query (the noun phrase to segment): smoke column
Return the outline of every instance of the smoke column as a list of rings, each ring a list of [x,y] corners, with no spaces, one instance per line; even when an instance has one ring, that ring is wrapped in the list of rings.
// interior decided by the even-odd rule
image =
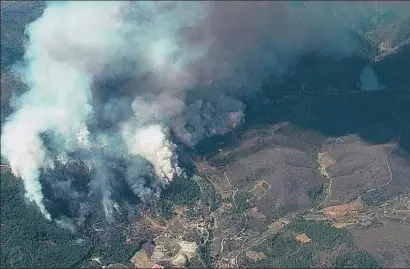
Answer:
[[[89,183],[92,190],[101,194],[101,203],[108,216],[118,207],[111,197],[118,183],[116,177],[110,175],[108,160],[117,159],[126,160],[126,181],[134,193],[145,201],[157,196],[160,189],[182,172],[178,166],[173,135],[191,148],[203,138],[228,132],[243,122],[245,106],[241,99],[257,92],[268,75],[280,78],[296,64],[300,56],[311,51],[340,58],[359,53],[357,35],[366,38],[388,20],[390,25],[405,20],[410,12],[409,3],[393,2],[157,2],[80,2],[50,2],[39,19],[27,26],[28,41],[24,58],[24,67],[18,69],[30,89],[14,102],[15,111],[4,124],[1,140],[2,154],[10,163],[14,174],[23,180],[27,197],[37,205],[46,218],[52,218],[45,206],[40,176],[43,172],[53,168],[57,162],[68,162],[77,153],[99,175]],[[383,37],[375,36],[372,40],[376,45],[384,41]]]

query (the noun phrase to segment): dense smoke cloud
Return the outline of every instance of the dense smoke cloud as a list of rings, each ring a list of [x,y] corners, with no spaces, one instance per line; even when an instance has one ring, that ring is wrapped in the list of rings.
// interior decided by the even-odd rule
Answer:
[[[182,173],[177,161],[175,138],[192,147],[205,137],[227,133],[243,122],[245,105],[239,98],[255,94],[268,76],[281,77],[295,64],[300,56],[311,51],[339,58],[358,53],[358,37],[369,38],[377,45],[387,41],[373,33],[388,19],[390,24],[404,21],[410,11],[408,3],[346,2],[81,2],[50,2],[42,16],[25,28],[29,37],[24,58],[24,68],[18,69],[30,89],[15,102],[16,112],[8,118],[4,126],[1,139],[2,155],[9,161],[15,175],[22,178],[28,198],[36,203],[46,218],[52,218],[45,205],[40,178],[59,165],[81,159],[86,163],[91,175],[86,195],[75,190],[72,176],[65,182],[49,176],[46,181],[54,195],[80,201],[78,211],[83,210],[90,196],[98,197],[108,219],[121,208],[115,198],[119,188],[125,184],[144,202],[158,196],[160,190],[171,180]],[[404,42],[389,36],[390,44]],[[67,222],[59,220],[62,226],[71,227]]]

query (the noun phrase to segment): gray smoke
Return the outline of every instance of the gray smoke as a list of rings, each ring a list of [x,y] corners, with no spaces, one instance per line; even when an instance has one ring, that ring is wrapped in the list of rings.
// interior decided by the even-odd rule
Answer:
[[[358,50],[357,35],[378,45],[386,41],[374,32],[389,18],[391,24],[405,21],[410,11],[408,3],[393,2],[151,2],[50,2],[39,19],[27,26],[28,41],[25,52],[23,69],[19,69],[30,89],[15,102],[16,111],[5,122],[1,139],[2,154],[10,163],[14,174],[23,180],[28,198],[36,203],[46,218],[52,218],[45,206],[40,175],[46,170],[79,157],[94,171],[89,187],[91,193],[100,197],[102,206],[108,218],[119,208],[114,196],[122,182],[115,174],[111,160],[124,160],[125,181],[136,196],[145,201],[158,196],[160,190],[176,176],[181,175],[171,132],[191,148],[204,137],[227,133],[243,122],[245,105],[239,98],[254,94],[269,75],[280,79],[296,63],[301,55],[312,51],[337,58],[342,58],[356,53],[362,55]],[[69,184],[60,182],[53,188],[61,194],[74,188]],[[73,191],[66,194],[69,199],[78,199]],[[400,44],[407,41],[400,32]]]
[[[361,81],[359,85],[361,88],[361,89],[369,91],[376,90],[380,90],[385,88],[385,86],[381,85],[378,81],[377,77],[373,70],[370,66],[367,65],[363,68],[361,76]]]

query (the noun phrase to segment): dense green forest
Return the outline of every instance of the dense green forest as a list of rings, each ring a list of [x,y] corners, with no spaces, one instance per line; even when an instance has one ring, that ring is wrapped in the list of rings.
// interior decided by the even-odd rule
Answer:
[[[203,245],[199,246],[199,250],[198,250],[200,258],[203,264],[208,268],[209,268],[212,266],[211,249],[210,242],[208,242]]]
[[[1,267],[70,267],[82,260],[87,253],[91,250],[91,246],[81,238],[75,236],[68,231],[59,228],[52,222],[48,221],[42,216],[34,205],[25,203],[23,186],[21,181],[16,179],[9,173],[2,173],[1,178],[1,223],[2,227],[1,234]]]
[[[316,248],[320,250],[324,250],[329,249],[338,245],[345,244],[351,246],[353,242],[352,236],[349,230],[345,229],[339,229],[332,227],[329,223],[322,221],[315,221],[300,219],[295,221],[289,225],[288,229],[297,233],[305,233],[314,243]]]
[[[361,198],[364,204],[368,206],[373,206],[382,204],[388,200],[389,198],[385,188],[381,188],[370,192],[365,193]]]
[[[193,180],[191,180],[186,178],[178,177],[174,179],[162,193],[159,202],[159,207],[162,215],[165,219],[169,219],[173,217],[172,205],[188,205],[193,206],[199,199],[201,195],[199,187],[197,183]]]
[[[125,244],[125,239],[122,233],[117,231],[107,232],[102,239],[97,235],[92,233],[88,234],[72,233],[56,226],[55,222],[47,221],[40,213],[34,204],[25,202],[23,185],[21,181],[16,179],[11,173],[1,173],[1,259],[0,268],[17,268],[21,267],[28,268],[38,267],[49,268],[69,268],[87,266],[89,261],[92,257],[98,257],[103,264],[118,262],[128,261],[132,256],[140,247],[139,243],[129,245]]]
[[[252,194],[248,192],[244,192],[238,191],[238,192],[235,196],[234,210],[234,214],[241,214],[245,213],[248,209],[250,204],[250,200],[253,198]]]
[[[347,249],[354,249],[351,232],[346,229],[338,229],[323,221],[311,221],[299,219],[291,223],[279,234],[273,236],[260,245],[253,250],[262,252],[267,256],[264,260],[256,261],[247,260],[246,266],[257,268],[267,267],[286,268],[306,268],[315,267],[320,253],[330,253],[339,246],[343,246]],[[335,263],[326,265],[330,267],[345,268],[353,265],[356,268],[378,268],[381,266],[372,255],[364,251],[349,251],[338,255]],[[301,233],[305,233],[312,241],[309,243],[303,244],[299,243],[295,240],[295,236]]]
[[[338,256],[337,255],[335,267],[338,268],[382,268],[382,265],[377,261],[375,257],[368,253],[364,251],[354,251],[350,252],[347,252],[343,253]]]

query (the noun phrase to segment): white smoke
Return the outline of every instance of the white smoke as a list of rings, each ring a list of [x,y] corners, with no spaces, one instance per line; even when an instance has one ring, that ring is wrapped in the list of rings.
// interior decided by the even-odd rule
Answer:
[[[40,135],[43,131],[51,131],[64,140],[65,148],[69,149],[76,148],[79,143],[83,144],[88,142],[86,123],[92,112],[90,90],[93,72],[104,62],[107,56],[112,49],[111,38],[115,31],[117,8],[117,4],[103,4],[95,6],[88,2],[80,3],[74,3],[53,4],[46,8],[41,18],[29,25],[27,29],[30,40],[26,49],[25,58],[27,65],[24,75],[25,82],[30,86],[30,91],[21,96],[16,105],[18,110],[5,124],[2,139],[2,155],[8,159],[13,169],[13,173],[23,179],[28,197],[36,202],[43,214],[48,218],[50,217],[45,208],[40,184],[38,180],[40,168],[44,166],[46,154]],[[78,135],[82,140],[77,140]]]
[[[77,151],[90,151],[86,158],[106,176],[92,184],[103,193],[101,202],[108,216],[113,214],[112,179],[101,168],[104,158],[110,156],[139,156],[151,163],[156,177],[167,183],[182,172],[177,163],[176,147],[170,134],[174,134],[183,142],[192,147],[205,137],[227,133],[243,122],[245,106],[239,97],[257,92],[268,75],[282,76],[304,53],[312,51],[340,58],[355,53],[357,41],[351,34],[352,30],[363,34],[374,30],[388,12],[395,12],[399,20],[408,15],[401,10],[409,10],[406,3],[389,3],[262,2],[88,2],[50,2],[39,19],[27,26],[28,42],[25,54],[24,82],[31,88],[15,104],[16,112],[6,120],[1,139],[2,155],[9,161],[15,175],[22,178],[28,198],[35,202],[47,219],[51,217],[45,207],[39,176],[43,168],[52,167],[53,154],[66,156]],[[140,161],[128,167],[127,181],[137,196],[148,197],[158,191],[157,184],[150,184],[146,178],[150,168]],[[92,150],[101,149],[105,157],[94,158]],[[42,134],[52,136],[51,142],[44,144]]]
[[[168,133],[166,129],[160,125],[152,125],[124,131],[124,138],[127,142],[128,150],[130,154],[139,155],[147,159],[153,166],[158,177],[168,180],[172,180],[175,175],[180,175],[180,170],[177,164],[177,159],[175,152],[176,145],[167,139]]]
[[[22,178],[26,192],[26,196],[30,201],[34,201],[46,218],[51,219],[43,203],[43,196],[40,183],[38,180],[39,170],[43,163],[45,158],[45,154],[43,146],[37,134],[38,130],[38,126],[22,125],[22,123],[30,123],[31,120],[29,116],[35,116],[35,114],[29,114],[22,112],[15,115],[16,119],[5,126],[3,130],[2,141],[2,155],[9,161],[13,174]]]

